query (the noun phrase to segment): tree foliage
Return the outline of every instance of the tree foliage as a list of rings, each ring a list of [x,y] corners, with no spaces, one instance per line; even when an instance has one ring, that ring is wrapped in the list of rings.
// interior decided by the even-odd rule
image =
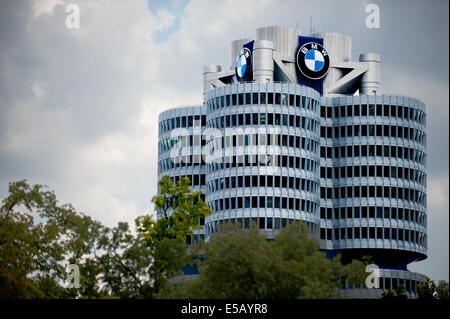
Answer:
[[[121,222],[114,228],[109,228],[81,213],[77,213],[70,204],[59,205],[54,193],[41,185],[28,185],[26,180],[10,183],[8,196],[2,201],[0,211],[0,298],[100,298],[109,297],[132,298],[151,298],[165,284],[168,279],[176,275],[188,260],[184,238],[199,227],[199,220],[211,212],[201,198],[201,191],[191,192],[189,188],[189,179],[183,177],[176,186],[166,177],[160,182],[161,195],[155,196],[153,200],[157,209],[162,209],[165,217],[156,222],[148,216],[143,216],[136,219],[137,234],[133,234],[127,223]],[[69,274],[67,264],[75,264],[80,270],[80,288],[66,288],[66,282]]]
[[[84,259],[94,248],[96,239],[100,234],[102,226],[88,216],[76,213],[71,205],[59,205],[53,192],[44,190],[44,186],[38,185],[30,186],[24,180],[9,184],[9,196],[3,200],[0,210],[0,278],[0,298],[41,298],[46,297],[55,298],[75,296],[76,292],[62,287],[67,275],[65,264],[90,264]],[[79,271],[85,274],[89,272],[87,268]]]
[[[167,284],[167,280],[179,274],[182,266],[190,263],[192,256],[187,253],[187,247],[185,243],[187,236],[191,236],[194,230],[201,229],[200,221],[213,212],[207,206],[200,196],[203,194],[200,190],[194,191],[190,191],[190,179],[186,177],[181,177],[178,183],[174,183],[168,175],[163,175],[159,182],[160,194],[153,196],[152,200],[155,205],[155,210],[161,213],[157,221],[149,217],[143,218],[140,222],[138,230],[143,235],[155,258],[150,268],[153,280],[154,280],[153,293],[156,293]]]
[[[441,280],[439,281],[437,287],[434,281],[427,277],[425,282],[417,284],[417,298],[425,300],[442,299],[449,299],[449,285],[447,281]]]
[[[254,223],[249,230],[245,230],[238,224],[225,224],[204,247],[204,259],[198,262],[199,274],[198,279],[180,284],[176,287],[168,287],[159,296],[165,298],[230,298],[234,299],[303,298],[336,298],[338,290],[346,279],[353,284],[362,284],[365,277],[365,267],[360,261],[354,261],[345,267],[341,264],[339,255],[332,260],[327,259],[324,253],[320,252],[317,239],[310,236],[307,228],[304,223],[296,222],[281,230],[274,241],[268,241],[259,231]]]
[[[381,297],[382,299],[391,300],[403,300],[408,299],[408,296],[406,294],[406,290],[404,286],[402,285],[398,285],[394,288],[396,289],[387,289],[382,292],[382,296]]]
[[[149,217],[142,220],[139,229],[143,234],[148,244],[151,248],[155,248],[159,243],[167,239],[175,239],[185,241],[186,237],[193,234],[193,230],[201,230],[200,221],[213,212],[207,207],[205,202],[201,199],[202,191],[199,190],[195,191],[190,191],[190,179],[187,177],[181,177],[178,183],[174,183],[169,175],[163,175],[159,182],[160,194],[153,196],[152,201],[155,205],[155,209],[160,212],[160,218],[156,221]]]
[[[449,283],[444,280],[440,280],[436,288],[436,298],[439,299],[449,299]]]

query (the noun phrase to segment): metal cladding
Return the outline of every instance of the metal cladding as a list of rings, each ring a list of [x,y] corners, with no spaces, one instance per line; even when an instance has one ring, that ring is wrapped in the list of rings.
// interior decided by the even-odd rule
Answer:
[[[360,94],[380,94],[380,58],[379,54],[375,53],[366,53],[360,55],[359,60],[360,62],[364,62],[368,64],[369,70],[363,74],[361,81]]]
[[[330,58],[330,62],[332,66],[336,65],[337,63],[344,62],[351,62],[351,37],[347,35],[338,33],[316,33],[313,37],[323,38],[323,45],[327,50]],[[324,90],[323,94],[327,95],[328,92],[327,89],[331,84],[336,82],[341,79],[344,75],[344,69],[336,68],[332,67],[329,71],[327,75],[324,80],[323,86]]]
[[[259,40],[255,42],[253,56],[254,61],[253,64],[253,76],[255,82],[273,82],[274,74],[273,48],[273,42],[266,40]]]
[[[203,77],[203,96],[205,96],[206,92],[212,88],[211,84],[210,86],[211,75],[213,75],[222,71],[222,69],[220,65],[206,65],[204,66]]]
[[[298,39],[299,33],[295,28],[283,26],[272,26],[270,27],[264,27],[256,29],[256,40],[268,40],[273,42],[274,50],[278,52],[282,55],[291,57],[293,59],[295,55],[298,48]]]
[[[203,238],[207,241],[225,222],[240,223],[246,230],[253,221],[267,238],[273,239],[281,228],[296,220],[304,221],[319,242],[320,248],[330,258],[341,253],[343,263],[369,255],[380,270],[380,285],[378,289],[350,289],[347,285],[341,292],[346,295],[367,298],[379,297],[383,289],[395,288],[398,284],[404,285],[409,297],[416,297],[418,283],[425,281],[425,276],[408,270],[408,264],[426,259],[428,254],[426,162],[426,111],[424,103],[414,98],[394,95],[383,95],[380,91],[380,56],[376,53],[360,53],[358,61],[351,61],[351,37],[336,33],[317,33],[311,36],[300,36],[294,27],[266,27],[257,29],[255,39],[240,39],[231,43],[231,69],[224,70],[218,65],[204,66],[204,102],[202,106],[177,108],[161,113],[159,119],[158,177],[168,173],[175,181],[181,176],[190,176],[192,188],[204,191],[204,200],[214,213],[205,219],[203,229],[194,233],[193,241]],[[244,52],[250,54],[243,60]]]
[[[298,47],[298,38],[299,34],[297,29],[291,27],[283,26],[272,26],[270,27],[264,27],[256,29],[256,40],[268,40],[273,42],[273,46],[274,50],[282,56],[286,60],[290,61],[282,63],[289,73],[296,74],[295,64],[294,62]],[[278,76],[284,78],[283,73]]]
[[[323,39],[323,44],[326,48],[330,56],[331,63],[342,62],[351,62],[351,42],[352,40],[350,36],[344,34],[338,33],[316,33],[312,36]]]

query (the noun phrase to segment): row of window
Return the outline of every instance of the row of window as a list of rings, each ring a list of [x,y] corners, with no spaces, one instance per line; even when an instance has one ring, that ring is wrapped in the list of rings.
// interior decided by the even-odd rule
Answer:
[[[192,175],[183,175],[171,176],[172,181],[176,183],[178,183],[179,179],[182,177],[187,177],[189,178],[191,183],[190,186],[201,186],[206,185],[205,179],[206,181],[206,175],[204,174],[194,174]]]
[[[426,186],[426,174],[422,171],[410,168],[394,166],[367,165],[360,166],[350,165],[352,166],[328,167],[320,166],[320,177],[323,178],[333,179],[359,177],[365,177],[398,178],[419,183]]]
[[[378,116],[393,117],[415,121],[425,126],[425,112],[410,107],[393,105],[369,104],[370,105],[363,104],[361,105],[353,105],[329,107],[321,106],[320,117],[332,118],[362,116]],[[213,106],[211,110],[226,106],[252,104],[258,104],[259,100],[262,104],[266,104],[266,93],[260,93],[260,99],[257,93],[240,93],[213,98],[206,103]],[[273,104],[275,94],[275,104],[302,107],[315,110],[317,101],[307,97],[289,94],[282,93],[267,93],[268,104]],[[199,121],[197,125],[206,126],[206,115],[191,115],[189,116],[181,116],[168,119],[160,122],[159,127],[160,131],[162,132],[178,128],[185,128],[192,127],[195,121]],[[227,127],[245,124],[235,116],[233,121],[233,117],[227,121]],[[271,125],[273,124],[277,125],[282,123],[273,118],[267,124]],[[259,124],[266,124],[264,120],[259,120]],[[285,121],[282,125],[287,125]],[[254,118],[251,122],[255,122]],[[219,104],[219,107],[214,106]],[[294,124],[288,124],[294,126]]]
[[[279,155],[254,154],[252,155],[237,155],[215,159],[208,166],[211,172],[221,170],[227,168],[257,166],[280,167],[292,168],[304,170],[314,173],[318,173],[319,165],[317,161],[310,159],[293,156]]]
[[[251,223],[255,223],[259,229],[264,229],[268,230],[275,229],[281,229],[294,222],[298,220],[294,219],[285,218],[261,217],[245,217],[243,218],[226,218],[211,222],[207,224],[207,233],[215,232],[219,229],[217,225],[227,224],[225,223],[237,224],[241,225],[245,229],[249,229],[251,224]],[[313,233],[317,231],[319,226],[310,222],[306,222],[306,225],[310,233]]]
[[[175,156],[171,158],[168,158],[160,160],[159,161],[158,166],[159,164],[159,171],[164,171],[175,168],[189,167],[203,165],[205,164],[204,160],[201,155],[194,155],[190,154],[192,155]]]
[[[394,158],[404,159],[413,161],[425,166],[426,162],[426,153],[413,148],[399,146],[383,145],[349,145],[345,146],[339,146],[331,147],[321,146],[320,151],[320,157],[334,159],[349,157],[370,157],[375,156],[379,157]]]
[[[321,126],[320,131],[320,136],[323,138],[336,138],[359,137],[370,137],[374,136],[381,137],[404,138],[425,145],[426,134],[422,131],[417,129],[406,127],[391,125],[349,125],[345,126],[328,127]]]
[[[426,206],[426,194],[420,191],[408,188],[388,186],[362,186],[356,185],[358,186],[328,187],[321,187],[320,192],[320,197],[323,199],[338,200],[342,199],[361,198],[378,198],[395,199],[411,201],[421,205]]]
[[[425,247],[426,243],[426,236],[424,233],[413,230],[398,228],[369,227],[368,227],[348,227],[344,228],[320,228],[320,239],[327,240],[335,240],[358,239],[374,239],[399,240],[418,244]]]
[[[251,134],[239,134],[229,135],[221,138],[221,144],[215,143],[212,145],[219,149],[221,145],[225,145],[225,147],[252,146],[283,146],[290,147],[313,152],[317,151],[320,143],[312,139],[293,135],[280,134],[274,133],[255,133]],[[213,141],[218,141],[217,139]]]
[[[222,136],[208,142],[210,147],[217,149],[225,147],[254,146],[281,146],[290,147],[313,152],[317,151],[319,143],[311,139],[293,135],[256,133],[250,134],[239,134]],[[415,161],[425,166],[426,153],[414,148],[386,145],[348,145],[344,146],[327,147],[325,146],[320,146],[320,157],[325,158],[366,157],[371,156],[405,159]],[[206,146],[206,139],[202,139],[200,135],[187,135],[162,140],[159,144],[159,152],[169,151],[174,147]]]
[[[396,105],[368,104],[363,104],[361,105],[352,105],[328,107],[321,106],[320,115],[323,118],[343,118],[359,116],[382,116],[392,118],[397,118],[415,121],[425,126],[426,120],[426,116],[424,112],[415,108]]]
[[[188,116],[184,116],[174,117],[160,122],[159,125],[159,131],[162,132],[168,131],[177,128],[186,128],[193,127],[195,122],[196,127],[197,126],[206,126],[206,115],[192,115]]]
[[[216,212],[223,210],[250,208],[275,208],[288,209],[302,211],[313,214],[318,210],[318,203],[307,200],[289,197],[269,196],[246,196],[242,197],[238,196],[239,197],[223,198],[208,202],[208,206]]]
[[[363,104],[361,105],[353,105],[329,107],[321,106],[320,117],[332,118],[362,116],[383,116],[391,118],[393,117],[405,119],[417,122],[425,126],[425,112],[410,107],[393,105],[369,104],[370,105]],[[181,116],[168,119],[159,123],[159,128],[162,132],[178,128],[185,128],[192,127],[195,121],[199,121],[197,125],[206,126],[206,115],[191,115],[189,116]],[[311,103],[315,111],[317,101],[307,97],[289,94],[289,100],[286,93],[268,93],[269,104],[273,104],[273,94],[275,94],[275,104],[302,107],[307,109],[311,109]],[[259,100],[258,93],[242,93],[225,96],[217,97],[207,102],[207,105],[214,105],[223,100],[225,102],[235,101],[234,105],[257,104]],[[227,120],[227,127],[239,125],[244,125],[243,118],[241,122],[237,115],[233,115],[234,119],[232,118]],[[281,124],[280,120],[272,118],[267,120],[269,125],[275,124],[276,125]],[[261,104],[266,104],[266,93],[261,93]],[[266,124],[265,119],[258,122],[261,124]],[[254,125],[255,118],[251,121]],[[246,119],[245,125],[249,125]],[[283,121],[283,125],[287,125],[285,121]],[[296,124],[288,124],[292,127]],[[224,106],[230,106],[230,102],[229,104]]]
[[[159,149],[160,153],[163,152],[170,150],[179,143],[181,144],[177,145],[183,147],[198,146],[202,146],[206,145],[206,140],[204,137],[203,139],[201,135],[187,135],[183,136],[179,136],[176,138],[168,138],[164,139],[159,142]]]
[[[300,128],[316,132],[321,124],[318,121],[307,117],[296,115],[273,113],[247,113],[243,114],[235,114],[216,117],[208,121],[208,127],[213,127],[218,129],[248,125],[280,125]]]
[[[216,158],[209,162],[208,166],[211,172],[228,168],[241,167],[261,166],[276,167],[286,167],[299,169],[309,171],[313,173],[318,173],[319,163],[314,160],[292,156],[276,155],[254,154],[252,155],[238,155]],[[176,156],[159,160],[159,171],[166,171],[175,168],[189,167],[206,164],[205,157],[198,154],[194,155],[190,155]]]
[[[412,293],[416,294],[417,288],[417,284],[421,282],[414,280],[399,278],[391,278],[379,277],[379,289],[394,289],[394,291],[399,284],[405,287],[406,292]],[[341,289],[365,289],[367,288],[365,284],[355,286],[351,284],[346,280],[341,285]]]
[[[244,176],[238,176],[224,177],[212,180],[208,184],[210,192],[218,191],[228,189],[247,187],[280,187],[300,190],[314,193],[318,191],[319,184],[311,180],[297,177],[262,175],[246,175]]]
[[[406,279],[396,278],[386,278],[380,277],[379,280],[379,289],[392,289],[396,290],[397,286],[401,285],[406,288],[404,289],[408,292],[414,292],[414,294],[417,290],[417,284],[420,283],[419,281]]]
[[[313,152],[317,152],[319,146],[318,142],[312,139],[293,135],[289,135],[274,133],[254,133],[242,134],[242,132],[237,132],[236,134],[221,136],[217,137],[206,142],[206,140],[199,135],[193,135],[179,136],[176,138],[168,138],[160,141],[159,146],[160,153],[170,150],[174,147],[180,147],[201,146],[208,145],[214,148],[214,150],[223,148],[223,146],[227,147],[252,146],[285,146]]]
[[[365,219],[367,218],[388,219],[392,219],[417,223],[423,226],[426,226],[426,214],[422,212],[412,209],[398,207],[362,206],[363,207],[356,206],[352,207],[338,207],[332,208],[320,207],[320,218],[327,220],[351,219],[353,218],[357,219],[361,218]]]
[[[319,101],[305,96],[284,93],[262,92],[254,92],[252,93],[248,93],[228,94],[209,99],[206,103],[207,108],[209,112],[222,108],[227,107],[241,105],[262,105],[269,104],[291,106],[302,108],[318,112]]]

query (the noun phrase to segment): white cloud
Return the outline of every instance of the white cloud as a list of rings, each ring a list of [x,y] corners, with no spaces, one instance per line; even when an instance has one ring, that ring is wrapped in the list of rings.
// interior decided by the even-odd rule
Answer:
[[[158,9],[156,13],[157,19],[157,30],[162,30],[173,25],[174,22],[176,17],[174,17],[176,16],[167,10],[162,9]]]
[[[52,14],[53,10],[54,9],[56,5],[61,5],[63,4],[63,0],[37,0],[33,2],[33,17],[35,18],[42,14]]]
[[[428,200],[430,205],[439,206],[443,207],[448,206],[449,200],[449,180],[448,176],[443,176],[445,177],[438,178],[430,181],[427,186],[428,196]],[[440,212],[444,214],[448,214],[448,210]]]

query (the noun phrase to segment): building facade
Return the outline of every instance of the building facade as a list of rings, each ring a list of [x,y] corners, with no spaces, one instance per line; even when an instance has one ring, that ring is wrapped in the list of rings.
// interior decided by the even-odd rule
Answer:
[[[335,33],[320,33],[307,37],[301,36],[294,27],[265,27],[257,29],[255,39],[242,39],[231,42],[230,67],[224,70],[218,65],[205,66],[203,76],[203,105],[171,109],[159,115],[158,177],[168,173],[175,181],[181,176],[190,176],[192,188],[203,190],[207,204],[215,212],[203,221],[204,227],[188,240],[208,239],[217,229],[217,225],[228,222],[239,223],[245,228],[255,221],[268,238],[273,238],[282,227],[295,220],[303,220],[320,243],[320,249],[331,257],[341,252],[343,263],[369,254],[378,266],[379,288],[343,287],[342,292],[350,296],[378,297],[382,290],[402,284],[411,298],[416,296],[418,282],[425,281],[425,276],[409,271],[407,264],[427,258],[426,159],[426,116],[424,103],[412,97],[384,95],[380,92],[380,56],[374,53],[362,53],[356,63],[351,60],[351,37]]]

